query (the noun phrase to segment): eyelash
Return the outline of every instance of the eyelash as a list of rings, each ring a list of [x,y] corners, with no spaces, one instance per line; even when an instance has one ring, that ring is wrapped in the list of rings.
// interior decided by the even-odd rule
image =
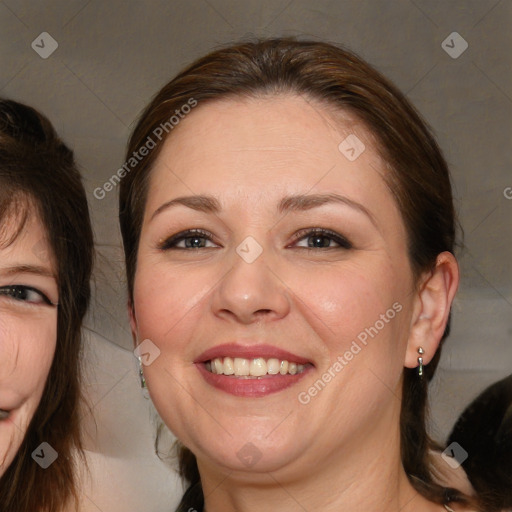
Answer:
[[[302,247],[302,249],[313,250],[324,249],[343,249],[347,250],[353,248],[351,242],[344,237],[333,231],[322,228],[309,228],[300,231],[292,236],[296,242],[305,238],[316,237],[322,237],[329,238],[339,245],[339,247],[328,247],[324,248],[312,247]],[[174,249],[175,250],[203,249],[209,247],[177,247],[176,244],[187,239],[204,238],[212,242],[213,238],[211,234],[200,229],[194,229],[182,232],[172,236],[160,244],[159,249],[163,251]]]
[[[162,251],[173,249],[182,250],[195,249],[199,249],[201,248],[196,248],[176,247],[176,244],[182,241],[187,239],[200,238],[205,238],[210,241],[212,241],[212,237],[210,233],[199,229],[190,230],[184,231],[172,236],[163,242],[159,247]]]
[[[0,287],[0,297],[5,296],[14,301],[34,305],[38,305],[43,304],[51,306],[56,306],[44,293],[37,289],[29,286],[21,285],[10,285]],[[17,296],[21,293],[25,294],[30,293],[35,293],[40,297],[41,301],[31,301],[26,299],[20,298]]]
[[[328,247],[324,248],[308,247],[303,248],[308,250],[323,249],[344,249],[346,250],[354,248],[351,243],[348,239],[337,233],[333,231],[323,228],[310,228],[308,229],[304,229],[293,235],[293,238],[298,241],[307,238],[316,237],[320,237],[329,238],[339,245],[339,247]]]

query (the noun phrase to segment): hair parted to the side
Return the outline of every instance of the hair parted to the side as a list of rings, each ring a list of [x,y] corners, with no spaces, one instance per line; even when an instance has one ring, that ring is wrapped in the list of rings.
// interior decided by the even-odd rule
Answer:
[[[78,508],[79,495],[76,484],[76,463],[83,459],[79,422],[80,386],[81,325],[90,300],[90,280],[93,262],[93,237],[85,191],[71,151],[58,137],[48,119],[32,108],[10,100],[0,100],[0,232],[2,245],[12,243],[24,227],[28,215],[37,214],[46,231],[50,247],[55,257],[59,297],[56,350],[42,398],[27,431],[21,446],[14,459],[0,480],[0,511],[5,512],[56,512],[67,509],[73,500]],[[48,442],[58,454],[58,459],[44,470],[32,459],[31,454],[42,442]],[[4,227],[8,219],[14,219],[17,228],[14,233],[6,233]]]
[[[346,111],[356,116],[376,138],[378,151],[389,169],[386,181],[398,205],[407,231],[409,257],[415,280],[435,266],[437,255],[444,251],[455,252],[457,223],[453,202],[449,172],[441,151],[427,125],[401,92],[370,65],[350,51],[328,43],[279,38],[244,42],[217,50],[194,62],[160,90],[141,115],[129,141],[127,157],[136,151],[173,112],[192,98],[201,106],[208,102],[235,97],[262,97],[283,94],[299,94],[308,99],[318,101],[336,111]],[[401,420],[401,455],[404,468],[416,490],[434,503],[457,501],[478,508],[483,506],[454,489],[447,489],[436,483],[431,468],[430,449],[439,448],[427,434],[427,389],[440,359],[440,349],[425,370],[423,378],[419,378],[415,369],[404,369]],[[133,286],[137,263],[137,252],[151,170],[166,137],[123,178],[120,187],[120,224],[124,244],[129,297],[133,299]],[[185,447],[181,447],[179,456],[181,473],[190,485],[177,511],[185,511],[192,507],[201,510],[203,499],[195,458]],[[443,338],[448,335],[449,325]]]

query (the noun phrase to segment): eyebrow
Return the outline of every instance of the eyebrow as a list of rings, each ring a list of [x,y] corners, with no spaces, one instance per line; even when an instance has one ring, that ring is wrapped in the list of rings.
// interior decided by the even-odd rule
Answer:
[[[378,228],[378,225],[375,217],[365,206],[347,197],[336,193],[330,193],[326,194],[302,194],[283,197],[278,205],[278,212],[283,213],[291,211],[304,211],[319,207],[328,204],[336,203],[351,207],[368,217],[371,222]],[[150,221],[163,211],[178,205],[182,205],[197,211],[201,211],[207,213],[220,213],[222,208],[218,200],[214,196],[201,195],[185,196],[176,198],[161,205],[153,214]]]
[[[0,275],[9,276],[20,274],[29,274],[41,276],[45,277],[56,278],[55,274],[45,267],[34,265],[21,264],[10,267],[4,268],[0,268]]]
[[[372,223],[377,227],[378,227],[376,219],[372,213],[363,205],[345,196],[334,193],[330,193],[326,194],[305,194],[289,196],[282,199],[279,204],[278,211],[282,213],[290,211],[302,211],[312,209],[327,204],[338,203],[352,208],[367,216]]]
[[[182,205],[195,210],[207,213],[219,213],[221,209],[219,201],[212,196],[196,195],[198,196],[189,196],[179,197],[165,203],[158,208],[153,214],[150,220],[152,220],[163,211],[178,205]]]

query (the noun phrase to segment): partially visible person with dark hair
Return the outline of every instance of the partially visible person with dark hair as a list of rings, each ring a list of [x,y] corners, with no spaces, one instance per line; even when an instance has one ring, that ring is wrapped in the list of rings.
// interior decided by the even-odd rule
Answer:
[[[512,509],[512,374],[507,377],[493,384],[486,389],[466,408],[457,421],[450,434],[447,442],[448,446],[454,442],[458,443],[468,454],[462,465],[473,487],[480,495],[485,496],[489,506],[489,512],[495,512]]]
[[[93,237],[85,192],[72,152],[59,138],[48,119],[32,108],[10,100],[0,100],[0,481],[0,508],[2,512],[55,512],[77,508],[79,495],[76,485],[76,465],[82,454],[79,423],[81,327],[90,299],[90,279],[93,262]]]

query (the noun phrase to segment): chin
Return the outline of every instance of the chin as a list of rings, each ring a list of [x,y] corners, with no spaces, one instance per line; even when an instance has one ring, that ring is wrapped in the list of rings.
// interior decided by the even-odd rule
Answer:
[[[227,433],[225,438],[215,440],[207,445],[202,444],[198,449],[191,449],[199,459],[204,459],[206,464],[222,468],[229,472],[237,472],[254,474],[276,472],[283,468],[291,465],[296,460],[300,459],[307,447],[295,442],[290,444],[262,439],[258,439],[249,435],[245,436],[240,434],[231,438]],[[297,436],[290,436],[287,438],[297,440]]]

